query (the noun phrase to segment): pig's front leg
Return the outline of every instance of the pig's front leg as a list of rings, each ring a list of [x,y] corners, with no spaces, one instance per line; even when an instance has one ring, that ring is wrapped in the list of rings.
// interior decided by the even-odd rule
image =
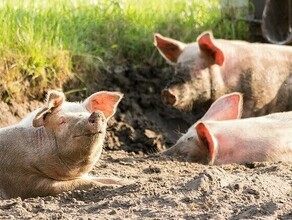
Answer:
[[[45,196],[52,195],[56,195],[61,193],[65,191],[82,190],[90,189],[91,188],[100,186],[115,185],[122,185],[127,183],[121,179],[113,177],[114,178],[106,177],[101,177],[88,176],[77,179],[61,181],[43,180],[38,183],[32,195],[27,195],[23,197]]]

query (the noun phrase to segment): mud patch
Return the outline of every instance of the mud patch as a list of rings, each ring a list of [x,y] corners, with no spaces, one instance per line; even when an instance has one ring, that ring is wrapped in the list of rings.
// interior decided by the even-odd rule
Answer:
[[[13,102],[9,104],[2,102],[0,102],[0,127],[4,127],[18,123],[21,119],[25,117],[28,113],[36,109],[41,106],[42,103],[39,101],[29,101],[31,102],[27,102],[19,103]]]

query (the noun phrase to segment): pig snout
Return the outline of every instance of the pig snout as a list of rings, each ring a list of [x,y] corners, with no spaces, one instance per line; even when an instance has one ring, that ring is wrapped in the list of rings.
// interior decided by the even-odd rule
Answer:
[[[164,89],[163,91],[162,89],[161,96],[162,100],[165,105],[169,105],[174,106],[176,104],[177,100],[177,93],[176,95],[175,91],[173,91],[170,89]]]
[[[98,112],[94,112],[89,116],[88,121],[87,128],[93,133],[102,133],[104,125],[106,122],[105,116],[104,116],[102,112],[96,111]]]

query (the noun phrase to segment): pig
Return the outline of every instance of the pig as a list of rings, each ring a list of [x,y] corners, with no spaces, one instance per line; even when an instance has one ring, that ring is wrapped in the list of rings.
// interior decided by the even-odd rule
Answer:
[[[64,93],[54,90],[48,92],[46,100],[41,108],[35,110],[17,124],[0,129],[0,190],[2,198],[8,198],[19,197],[24,198],[40,196],[55,195],[65,191],[80,189],[86,189],[91,187],[112,184],[116,185],[125,184],[121,179],[114,177],[110,178],[102,177],[97,177],[88,175],[100,157],[102,152],[103,143],[106,135],[107,122],[116,112],[117,106],[123,97],[123,93],[104,91],[96,92],[80,103],[66,102]]]
[[[191,111],[195,112],[199,109],[208,109],[213,102],[224,94],[228,94],[232,92],[241,92],[244,96],[243,111],[242,118],[266,115],[271,113],[292,110],[292,103],[289,98],[292,94],[292,47],[259,43],[250,43],[242,41],[215,39],[210,31],[202,33],[194,43],[187,44],[158,34],[154,34],[154,44],[167,62],[175,66],[175,73],[173,78],[161,93],[162,100],[164,104],[169,105],[180,110]]]
[[[216,165],[234,163],[264,162],[265,161],[275,162],[277,161],[292,162],[292,112],[275,113],[264,116],[240,119],[243,108],[242,94],[235,92],[221,97],[214,102],[204,116],[188,129],[187,133],[180,137],[175,145],[162,153],[164,155],[176,155],[189,161],[212,165]]]

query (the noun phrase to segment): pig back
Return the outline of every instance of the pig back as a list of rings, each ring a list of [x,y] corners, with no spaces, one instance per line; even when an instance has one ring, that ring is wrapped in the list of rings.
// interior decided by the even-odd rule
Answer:
[[[224,51],[225,57],[226,59],[224,64],[221,68],[221,72],[224,86],[216,89],[218,83],[214,82],[214,99],[219,98],[222,94],[235,91],[243,93],[244,97],[244,103],[243,118],[248,117],[266,115],[271,113],[292,110],[292,104],[288,97],[292,94],[291,87],[292,89],[292,48],[288,46],[282,46],[265,44],[238,42],[229,43],[229,41],[222,40],[220,44]]]
[[[277,113],[272,115],[255,118],[251,118],[239,120],[221,121],[214,121],[204,122],[217,142],[218,153],[214,164],[234,163],[240,163],[258,161],[256,162],[267,161],[292,161],[292,113],[290,112],[286,116],[285,113]]]

